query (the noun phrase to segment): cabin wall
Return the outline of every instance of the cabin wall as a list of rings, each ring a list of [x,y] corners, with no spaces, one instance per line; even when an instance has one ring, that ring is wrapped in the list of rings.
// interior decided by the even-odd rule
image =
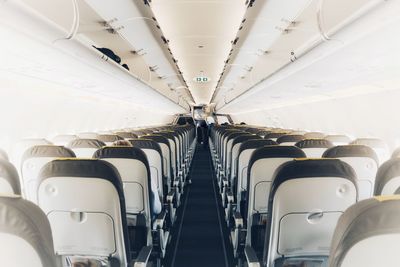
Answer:
[[[388,91],[359,96],[315,102],[311,102],[285,107],[266,110],[262,110],[233,114],[232,117],[236,123],[243,121],[249,124],[269,126],[287,128],[311,131],[320,131],[329,134],[346,134],[353,137],[377,137],[383,139],[393,148],[400,145],[400,115],[400,107],[399,103],[400,97],[400,90]]]

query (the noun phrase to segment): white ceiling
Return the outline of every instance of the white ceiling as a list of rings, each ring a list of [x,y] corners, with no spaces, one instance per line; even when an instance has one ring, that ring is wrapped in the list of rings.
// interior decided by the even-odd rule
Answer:
[[[151,3],[151,8],[165,36],[169,41],[169,45],[174,56],[178,60],[178,64],[189,87],[196,103],[209,103],[232,46],[231,42],[235,39],[242,20],[246,11],[247,7],[244,0],[216,0],[212,1],[206,0],[153,0]],[[211,81],[203,84],[193,81],[194,77],[201,75],[211,78]]]

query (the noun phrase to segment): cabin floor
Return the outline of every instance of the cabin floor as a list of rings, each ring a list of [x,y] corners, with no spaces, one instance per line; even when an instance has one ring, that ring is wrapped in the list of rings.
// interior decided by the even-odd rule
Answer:
[[[181,219],[176,222],[172,234],[173,238],[170,244],[165,266],[172,267],[184,267],[211,266],[226,267],[233,266],[233,257],[231,245],[229,241],[229,232],[224,219],[224,212],[217,186],[209,148],[205,148],[201,145],[197,145],[191,168],[190,175],[192,183],[186,190],[183,200],[183,206],[180,210],[178,216]]]

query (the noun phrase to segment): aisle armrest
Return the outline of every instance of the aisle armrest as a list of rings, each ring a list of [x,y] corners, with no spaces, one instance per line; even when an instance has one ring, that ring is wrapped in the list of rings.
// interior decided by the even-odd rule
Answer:
[[[259,267],[261,266],[255,251],[254,250],[251,246],[246,246],[244,251],[247,263],[249,267]]]
[[[151,246],[144,246],[140,251],[138,256],[133,265],[133,267],[146,267],[148,263],[148,261],[152,252],[153,247]]]

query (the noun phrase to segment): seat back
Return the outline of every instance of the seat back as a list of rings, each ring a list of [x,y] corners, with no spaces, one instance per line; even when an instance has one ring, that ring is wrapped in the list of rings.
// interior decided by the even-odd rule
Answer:
[[[273,181],[275,171],[284,163],[291,161],[295,158],[304,158],[305,156],[304,152],[299,148],[292,146],[265,146],[254,151],[250,158],[246,182],[243,178],[240,187],[240,191],[245,192],[247,195],[242,206],[246,208],[241,208],[241,212],[247,220],[247,225],[248,233],[246,237],[246,244],[251,245],[254,249],[258,250],[263,247],[265,238],[265,223],[263,221],[268,213],[268,201],[270,192],[271,184]],[[260,218],[255,218],[257,216]]]
[[[32,138],[30,139],[25,139],[21,140],[14,145],[12,149],[10,157],[10,161],[13,163],[17,170],[19,175],[21,176],[21,161],[22,157],[25,152],[25,151],[34,146],[39,145],[51,145],[51,142],[45,139],[37,138]]]
[[[239,203],[241,196],[239,196],[241,191],[236,189],[241,185],[247,188],[247,181],[248,167],[252,153],[257,149],[265,146],[278,145],[275,141],[266,139],[252,139],[244,142],[240,145],[238,152],[238,157],[236,170],[235,172],[237,176],[237,180],[235,183],[235,190],[233,190],[237,192],[237,199]],[[241,181],[246,180],[244,183]]]
[[[260,137],[252,134],[253,135],[244,135],[234,138],[232,145],[231,151],[229,157],[229,161],[227,165],[227,172],[230,176],[231,181],[233,182],[236,177],[237,179],[237,171],[239,154],[239,150],[242,143],[249,140],[264,140]],[[268,140],[272,142],[274,141],[270,140]]]
[[[328,135],[323,139],[330,141],[334,146],[343,145],[348,145],[351,141],[351,140],[348,136],[344,135]]]
[[[159,195],[163,200],[164,192],[164,186],[166,182],[163,178],[163,165],[162,152],[159,144],[153,140],[145,139],[129,139],[129,141],[133,146],[141,149],[146,155],[150,170],[151,179],[156,182],[158,190]]]
[[[323,154],[328,148],[333,147],[333,145],[331,142],[324,139],[306,139],[296,143],[295,145],[303,150],[308,158],[321,158]]]
[[[52,138],[51,141],[54,145],[63,146],[65,146],[70,142],[76,139],[78,139],[78,137],[79,136],[70,134],[71,135],[58,135]]]
[[[67,148],[62,146],[46,145],[41,145],[39,146],[34,146],[27,150],[24,154],[22,158],[21,165],[21,175],[22,189],[24,197],[32,202],[37,203],[37,198],[38,176],[41,168],[49,162],[55,159],[60,158],[74,158],[75,156],[74,152]]]
[[[152,205],[150,195],[150,171],[147,159],[145,154],[140,148],[130,147],[104,147],[95,152],[94,157],[108,162],[113,165],[118,172],[122,180],[125,199],[126,212],[128,223],[128,231],[132,233],[130,240],[130,247],[132,252],[137,252],[144,246],[152,244],[151,231],[151,207]],[[144,222],[140,221],[144,219]]]
[[[370,148],[366,146],[360,145],[344,145],[330,148],[324,152],[323,157],[326,158],[336,158],[341,160],[347,163],[352,167],[355,172],[357,177],[356,181],[358,186],[358,200],[369,198],[373,196],[374,190],[375,179],[378,168],[378,159],[374,151]]]
[[[268,221],[264,262],[273,267],[276,259],[296,257],[328,256],[330,245],[337,220],[346,209],[357,201],[356,175],[351,167],[345,162],[335,159],[306,159],[302,160],[295,160],[284,164],[277,171],[272,183],[269,201],[270,220]]]
[[[108,146],[112,145],[115,141],[122,140],[123,140],[123,138],[115,134],[99,134],[97,138],[97,140],[102,141],[104,143]]]
[[[12,195],[6,196],[2,195],[0,198],[0,242],[1,246],[0,253],[1,262],[2,266],[13,267],[29,266],[30,267],[61,267],[61,259],[55,255],[54,251],[51,228],[46,216],[40,208],[29,201],[24,200],[20,196]]]
[[[100,141],[96,139],[76,139],[72,141],[66,146],[69,148],[75,153],[76,157],[81,158],[92,158],[93,155],[97,150],[106,145],[105,143]]]
[[[146,135],[146,139],[155,141],[159,144],[161,149],[163,161],[164,171],[163,176],[167,177],[168,183],[168,187],[169,189],[173,178],[172,174],[171,157],[171,152],[169,139],[161,135],[152,134],[147,136]]]
[[[17,170],[16,169],[11,163],[5,160],[1,159],[0,160],[0,194],[10,194],[21,195],[21,189],[20,182]]]
[[[329,261],[329,267],[348,267],[361,266],[365,267],[388,266],[398,266],[398,248],[400,241],[400,212],[400,196],[386,196],[384,197],[376,197],[362,201],[348,208],[338,221],[331,246]]]
[[[383,140],[376,138],[359,138],[350,143],[352,144],[359,145],[364,145],[368,146],[374,150],[379,160],[379,165],[383,164],[383,163],[391,157],[390,152],[388,146]]]
[[[392,158],[380,166],[376,176],[374,194],[378,196],[379,195],[390,195],[397,194],[400,187],[400,158]]]
[[[287,134],[289,135],[284,135],[278,138],[277,141],[278,144],[286,146],[292,146],[296,144],[298,142],[305,139],[306,138],[302,135]]]
[[[55,252],[59,255],[71,258],[78,256],[82,256],[109,263],[113,259],[119,261],[119,266],[127,266],[130,259],[124,196],[121,179],[117,171],[109,162],[93,159],[65,159],[51,161],[44,166],[39,175],[38,204],[47,215],[52,229]]]

